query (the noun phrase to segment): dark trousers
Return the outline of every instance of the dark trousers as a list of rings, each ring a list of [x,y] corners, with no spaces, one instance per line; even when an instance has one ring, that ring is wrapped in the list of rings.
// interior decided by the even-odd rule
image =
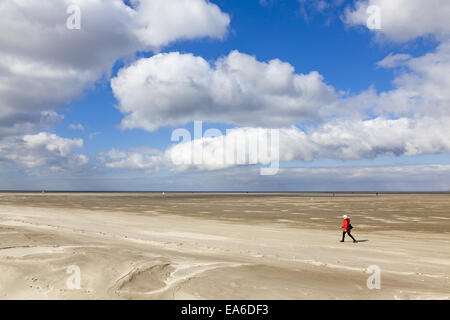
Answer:
[[[354,240],[352,241],[356,241],[354,237],[352,236],[350,232],[344,232],[343,233],[342,240],[343,242],[345,238],[345,234],[347,233],[349,237],[350,237]]]

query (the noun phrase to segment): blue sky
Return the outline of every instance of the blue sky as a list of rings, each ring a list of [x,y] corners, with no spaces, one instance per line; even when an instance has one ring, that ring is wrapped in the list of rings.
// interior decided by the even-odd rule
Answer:
[[[18,8],[14,0],[8,0],[6,6],[0,9],[4,26],[16,34],[0,37],[0,54],[13,62],[0,69],[0,74],[7,88],[19,85],[26,90],[20,94],[8,89],[0,91],[5,115],[0,127],[0,189],[139,190],[272,190],[272,184],[281,190],[396,190],[449,190],[450,140],[447,127],[450,114],[449,97],[444,94],[449,83],[438,70],[450,70],[449,43],[450,26],[441,16],[450,8],[445,1],[432,0],[442,7],[440,13],[418,1],[397,0],[398,12],[406,11],[403,21],[397,22],[395,10],[382,0],[359,1],[195,0],[196,11],[183,11],[183,0],[176,0],[178,6],[163,8],[166,19],[158,19],[157,0],[134,1],[131,15],[124,6],[119,9],[77,1],[81,14],[81,30],[64,30],[60,40],[61,29],[54,21],[63,21],[68,15],[59,17],[65,1],[40,14],[39,8]],[[218,166],[176,166],[168,160],[174,142],[170,140],[174,129],[183,127],[192,133],[194,120],[203,120],[204,128],[233,129],[236,135],[262,128],[282,129],[281,173],[270,178],[255,174],[255,165]],[[15,26],[12,17],[20,13],[35,23],[32,35],[42,43],[25,40],[23,44],[10,39],[23,37],[26,30]],[[381,12],[381,29],[371,30],[365,25],[365,8],[374,4]],[[295,168],[325,168],[334,176],[329,179],[312,171],[286,173]],[[371,173],[360,179],[337,173],[339,168],[354,169],[358,176],[364,167]],[[280,87],[268,95],[259,88],[273,88],[281,83]],[[61,56],[58,52],[73,45],[69,55]],[[25,10],[37,10],[35,18],[26,14]],[[228,103],[221,97],[222,93],[233,97]],[[33,73],[26,68],[31,61],[34,65]],[[423,178],[411,178],[411,170]],[[55,79],[44,75],[55,71]],[[222,92],[230,82],[234,88]],[[272,70],[274,76],[267,76],[266,70]],[[419,13],[427,19],[416,19]],[[385,182],[378,181],[385,174]]]

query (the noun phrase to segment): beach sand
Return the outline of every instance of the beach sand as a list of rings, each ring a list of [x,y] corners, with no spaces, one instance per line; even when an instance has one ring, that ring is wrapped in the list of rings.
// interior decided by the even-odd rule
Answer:
[[[339,194],[335,197],[323,194],[183,194],[113,193],[106,194],[20,193],[2,193],[0,197],[0,299],[450,299],[450,194],[371,195]],[[355,244],[348,240],[340,244],[342,214],[348,214],[354,226],[353,235],[362,242]],[[381,271],[381,288],[370,290],[365,283],[371,275],[369,266],[378,266]],[[80,289],[69,287],[66,282],[77,275],[67,272],[75,269],[80,271]]]

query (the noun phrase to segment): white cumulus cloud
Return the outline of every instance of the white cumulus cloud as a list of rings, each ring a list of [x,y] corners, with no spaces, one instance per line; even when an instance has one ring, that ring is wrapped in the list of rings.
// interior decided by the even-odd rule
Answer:
[[[394,119],[377,118],[372,120],[337,120],[328,122],[316,128],[304,131],[296,127],[285,128],[279,129],[279,141],[274,144],[276,152],[271,149],[270,131],[262,128],[237,128],[228,130],[226,134],[220,136],[206,137],[173,145],[162,153],[139,152],[139,150],[128,152],[113,150],[106,156],[104,161],[107,167],[118,169],[153,171],[164,170],[184,171],[190,169],[214,170],[243,165],[265,165],[278,160],[283,162],[296,161],[310,162],[319,159],[331,159],[348,160],[371,159],[381,155],[394,156],[413,156],[425,154],[436,154],[450,152],[450,132],[448,128],[449,118],[434,119],[430,118],[410,119],[406,118]],[[264,140],[265,146],[261,144]]]
[[[387,57],[382,64],[389,65],[402,66],[405,70],[396,77],[393,82],[394,89],[374,95],[368,95],[366,101],[370,103],[372,108],[379,114],[393,114],[399,117],[426,116],[437,118],[450,115],[450,41],[446,41],[438,46],[436,50],[419,57],[406,59],[392,59],[393,56]]]
[[[394,68],[399,66],[404,65],[412,58],[412,56],[408,54],[393,54],[391,53],[382,60],[377,63],[378,66],[385,68]]]
[[[374,30],[377,34],[385,37],[390,40],[397,42],[403,42],[412,40],[418,37],[433,36],[440,40],[447,39],[450,35],[450,1],[444,0],[358,0],[353,8],[348,8],[344,16],[344,21],[351,25],[356,25],[367,26],[367,21],[369,17],[367,10],[370,6],[375,6],[379,8],[381,23],[379,30]]]
[[[222,12],[218,6],[208,1],[202,0],[140,0],[141,1],[134,0],[133,2],[136,6],[136,20],[139,28],[135,31],[140,41],[144,44],[157,49],[170,43],[178,39],[190,39],[204,37],[211,37],[220,39],[224,37],[231,18],[226,14]]]
[[[212,66],[201,57],[175,52],[164,54],[159,54],[147,59],[141,59],[132,65],[121,70],[111,82],[112,89],[119,102],[119,110],[126,115],[122,122],[122,128],[140,128],[152,131],[167,125],[182,125],[195,119],[206,121],[266,127],[288,126],[301,120],[320,119],[327,111],[327,106],[335,101],[336,95],[333,88],[324,83],[323,78],[319,73],[314,71],[307,74],[296,73],[292,65],[276,59],[266,62],[258,61],[255,57],[233,50],[229,55],[219,59]]]
[[[34,168],[43,167],[54,171],[71,170],[84,166],[88,161],[88,156],[81,154],[77,154],[74,150],[83,147],[83,139],[71,139],[63,138],[51,133],[42,132],[34,135],[27,135],[20,137],[7,137],[0,140],[0,161],[11,161],[18,163],[27,168]]]

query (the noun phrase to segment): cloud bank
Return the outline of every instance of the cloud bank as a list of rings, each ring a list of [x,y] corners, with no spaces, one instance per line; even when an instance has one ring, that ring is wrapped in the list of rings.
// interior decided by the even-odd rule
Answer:
[[[441,44],[433,51],[418,57],[405,54],[392,53],[377,63],[378,67],[398,69],[392,90],[378,92],[371,88],[358,94],[340,94],[331,86],[326,84],[319,72],[297,73],[290,64],[276,59],[266,62],[249,55],[234,51],[212,63],[190,54],[167,53],[140,60],[119,72],[118,76],[112,80],[112,89],[119,102],[118,108],[124,115],[122,127],[128,129],[138,128],[153,131],[163,126],[183,125],[194,120],[225,123],[244,126],[230,131],[223,137],[205,138],[171,147],[161,154],[149,156],[136,153],[126,155],[119,161],[107,161],[107,167],[150,170],[163,167],[176,170],[194,168],[206,170],[232,167],[222,162],[228,152],[224,146],[231,140],[246,140],[249,134],[257,136],[261,128],[280,128],[280,161],[298,160],[307,162],[323,158],[344,160],[371,159],[381,155],[410,156],[450,152],[450,88],[450,19],[450,5],[447,0],[409,1],[370,0],[356,2],[355,6],[347,8],[343,20],[350,25],[366,25],[369,6],[376,5],[381,9],[382,29],[374,31],[377,37],[383,37],[396,42],[405,42],[419,37],[434,36]],[[178,158],[182,164],[191,156],[196,145],[202,146],[204,162],[200,164],[186,166],[174,164],[173,158]]]
[[[0,6],[0,52],[0,145],[8,145],[7,136],[20,141],[24,134],[32,134],[49,129],[62,119],[56,112],[72,100],[81,96],[85,90],[104,77],[108,78],[112,67],[117,60],[132,57],[137,51],[148,50],[158,51],[164,46],[180,39],[193,39],[203,37],[222,39],[226,34],[230,18],[215,5],[205,0],[133,0],[130,7],[121,0],[48,0],[36,1],[2,0]],[[69,17],[67,10],[71,6],[77,6],[80,10],[80,30],[71,30],[66,27],[66,21]]]

